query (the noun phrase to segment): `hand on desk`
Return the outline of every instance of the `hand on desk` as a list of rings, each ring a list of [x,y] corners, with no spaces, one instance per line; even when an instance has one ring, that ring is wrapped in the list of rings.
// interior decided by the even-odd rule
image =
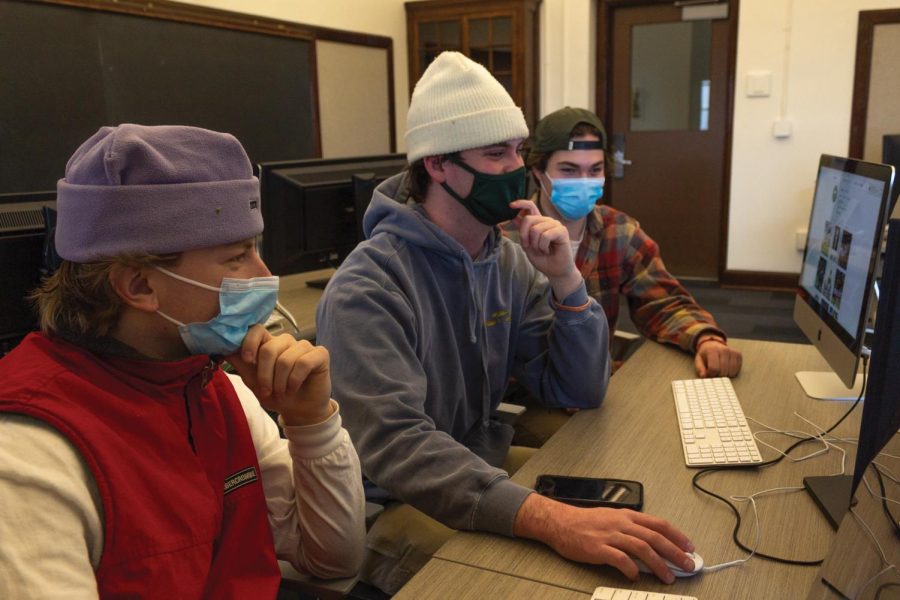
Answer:
[[[581,508],[561,503],[536,494],[531,494],[525,500],[516,517],[514,532],[516,536],[538,540],[548,545],[559,554],[567,559],[594,564],[605,564],[615,567],[631,580],[637,580],[639,573],[638,566],[631,557],[639,558],[663,582],[672,583],[676,577],[664,563],[665,558],[685,571],[693,571],[692,561],[684,554],[695,550],[688,537],[663,519],[627,509],[597,508]]]
[[[264,408],[279,413],[285,425],[294,426],[311,425],[325,421],[334,411],[330,398],[331,387],[328,351],[324,347],[316,346],[305,340],[297,340],[287,333],[274,337],[261,325],[255,325],[248,332],[239,351],[227,358],[245,383],[255,394]]]
[[[699,377],[732,377],[737,376],[741,369],[742,363],[742,352],[728,346],[717,336],[701,335],[696,345],[697,351],[695,357],[695,368]],[[703,341],[710,337],[709,341]]]

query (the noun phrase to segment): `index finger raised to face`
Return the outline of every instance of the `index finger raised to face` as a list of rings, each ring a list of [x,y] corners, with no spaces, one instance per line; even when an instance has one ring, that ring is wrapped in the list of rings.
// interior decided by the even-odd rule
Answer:
[[[520,199],[511,202],[509,206],[514,209],[521,211],[519,216],[532,215],[540,215],[540,212],[536,205],[533,201],[525,199]]]

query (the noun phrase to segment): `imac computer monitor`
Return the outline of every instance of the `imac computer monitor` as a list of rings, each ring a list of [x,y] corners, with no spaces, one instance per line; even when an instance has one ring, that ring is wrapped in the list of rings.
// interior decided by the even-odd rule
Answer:
[[[261,192],[261,205],[265,226],[261,246],[261,255],[274,275],[284,275],[337,267],[359,242],[361,217],[375,184],[405,169],[406,161],[404,153],[375,156],[333,159],[314,159],[263,163],[259,165]],[[317,280],[307,285],[322,286],[326,280]]]
[[[856,375],[864,342],[870,300],[879,257],[894,173],[893,167],[846,158],[822,155],[819,164],[803,262],[793,313],[795,322],[826,360],[833,372],[801,372],[796,375],[808,396],[823,399],[855,399],[859,394],[862,379]]]

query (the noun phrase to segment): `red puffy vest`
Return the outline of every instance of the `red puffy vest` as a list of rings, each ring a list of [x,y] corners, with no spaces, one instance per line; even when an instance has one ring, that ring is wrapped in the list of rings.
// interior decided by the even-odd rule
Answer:
[[[275,598],[280,579],[255,450],[242,407],[227,376],[203,355],[175,362],[156,362],[96,356],[67,342],[33,333],[0,362],[0,411],[25,414],[49,423],[75,445],[94,475],[103,503],[104,548],[96,575],[100,597],[205,598]]]

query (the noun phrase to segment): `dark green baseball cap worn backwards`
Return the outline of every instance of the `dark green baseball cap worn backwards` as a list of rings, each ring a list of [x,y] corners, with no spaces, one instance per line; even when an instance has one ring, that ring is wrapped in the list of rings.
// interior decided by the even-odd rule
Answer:
[[[591,111],[579,108],[565,107],[549,114],[539,121],[534,132],[531,150],[535,152],[548,153],[558,151],[584,149],[584,150],[605,149],[607,140],[606,132],[599,118]],[[580,123],[585,123],[594,127],[600,131],[600,142],[584,141],[570,141],[570,133]]]

